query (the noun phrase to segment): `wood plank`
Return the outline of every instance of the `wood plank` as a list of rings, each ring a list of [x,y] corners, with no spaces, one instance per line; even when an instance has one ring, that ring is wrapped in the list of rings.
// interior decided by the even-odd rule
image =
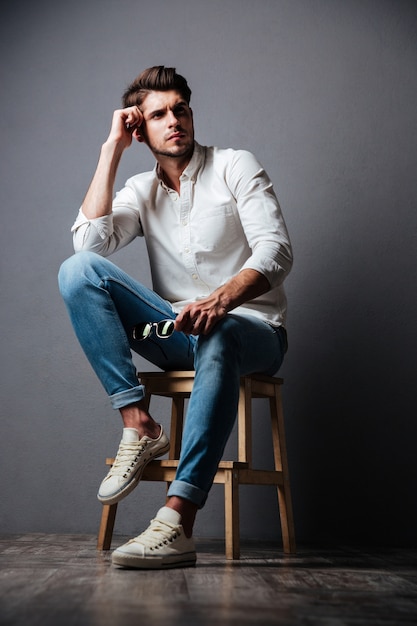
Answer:
[[[131,625],[143,622],[155,626],[179,626],[184,624],[246,626],[283,624],[287,626],[335,624],[410,626],[417,623],[417,549],[340,546],[331,547],[324,545],[309,547],[300,546],[297,556],[283,556],[278,544],[258,542],[242,542],[240,562],[225,560],[223,542],[197,539],[198,559],[196,567],[181,570],[149,571],[116,569],[110,564],[110,554],[96,551],[94,534],[63,535],[31,534],[0,537],[0,622],[2,626],[115,626],[119,624]],[[129,538],[117,536],[114,540],[118,546]]]

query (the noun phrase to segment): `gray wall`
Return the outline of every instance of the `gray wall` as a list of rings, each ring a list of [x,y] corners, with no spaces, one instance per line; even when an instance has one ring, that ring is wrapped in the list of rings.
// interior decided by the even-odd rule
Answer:
[[[95,532],[100,511],[95,492],[105,470],[103,458],[116,452],[122,422],[110,406],[76,342],[57,289],[56,276],[60,263],[73,252],[69,231],[96,164],[99,148],[107,133],[113,111],[126,84],[144,68],[154,64],[172,64],[190,80],[197,135],[200,143],[251,149],[272,176],[290,230],[296,261],[288,282],[290,351],[281,372],[285,378],[285,411],[297,533],[299,541],[361,541],[396,544],[417,541],[415,363],[416,346],[417,123],[417,3],[400,0],[152,0],[98,0],[65,2],[16,2],[1,19],[1,238],[2,393],[1,410],[1,531],[6,532]],[[276,536],[276,502],[270,489],[246,488],[242,510],[242,535],[269,539]],[[137,533],[164,499],[163,485],[143,484],[119,509],[117,533]],[[223,536],[223,516],[221,487],[215,487],[195,529],[198,536]],[[144,247],[139,240],[113,259],[123,267],[150,282]],[[119,187],[126,177],[153,164],[145,147],[136,145],[124,157],[118,180]],[[256,406],[256,457],[271,456],[266,407],[260,402]],[[158,403],[154,415],[167,424],[166,406]]]

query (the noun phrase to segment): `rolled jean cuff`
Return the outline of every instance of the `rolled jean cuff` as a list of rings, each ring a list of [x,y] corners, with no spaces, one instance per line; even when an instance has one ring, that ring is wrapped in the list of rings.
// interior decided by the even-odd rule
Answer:
[[[139,385],[139,386],[111,395],[110,399],[113,409],[119,409],[131,404],[138,402],[144,398],[145,394],[145,390],[144,385]]]
[[[207,499],[208,494],[201,489],[183,481],[178,480],[174,480],[171,484],[167,493],[167,497],[175,496],[183,498],[192,502],[198,506],[199,508],[203,507]]]

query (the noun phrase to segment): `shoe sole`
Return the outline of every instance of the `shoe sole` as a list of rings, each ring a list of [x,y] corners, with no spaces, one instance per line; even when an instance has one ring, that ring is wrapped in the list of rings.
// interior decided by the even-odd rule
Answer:
[[[141,465],[136,473],[132,478],[130,482],[120,491],[110,496],[103,496],[97,495],[98,500],[104,505],[110,505],[118,503],[133,491],[140,481],[144,470],[147,464],[151,461],[163,455],[170,450],[170,446],[169,442],[166,446],[148,459]]]
[[[196,565],[197,558],[195,553],[190,553],[182,554],[181,557],[173,555],[172,557],[138,557],[119,554],[115,552],[112,556],[112,565],[126,569],[166,569],[182,567],[191,567]]]

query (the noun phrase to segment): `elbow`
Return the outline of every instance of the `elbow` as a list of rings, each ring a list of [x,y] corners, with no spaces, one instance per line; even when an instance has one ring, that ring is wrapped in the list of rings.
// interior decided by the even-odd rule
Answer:
[[[280,245],[278,250],[276,250],[275,259],[275,268],[280,282],[282,282],[290,272],[292,268],[293,264],[293,254],[290,242]]]
[[[93,252],[100,255],[104,257],[108,256],[111,252],[108,245],[108,242],[98,241],[90,241],[81,237],[73,237],[73,247],[75,253],[84,252]]]
[[[73,240],[73,244],[74,252],[77,253],[85,251],[91,251],[94,246],[91,245],[91,242],[89,242],[87,237],[80,236],[81,232],[80,234],[79,232],[77,237],[77,233],[74,233]]]
[[[292,268],[293,264],[293,255],[291,246],[288,246],[285,250],[283,256],[283,266],[286,272],[286,274],[289,274]]]
[[[83,242],[78,240],[78,238],[74,237],[73,240],[73,244],[74,252],[76,253],[81,252],[87,249],[87,247],[83,245]]]

